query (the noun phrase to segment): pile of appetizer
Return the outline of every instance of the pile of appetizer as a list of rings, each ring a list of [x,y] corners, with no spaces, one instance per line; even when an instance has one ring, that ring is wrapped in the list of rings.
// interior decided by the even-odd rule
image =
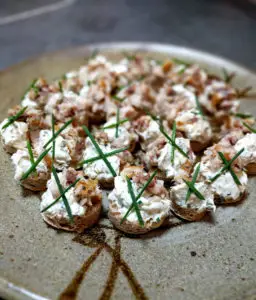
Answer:
[[[35,79],[30,85],[22,99],[21,104],[9,110],[9,116],[0,125],[1,136],[4,148],[10,154],[15,173],[14,178],[25,188],[36,192],[41,191],[40,211],[43,218],[49,225],[64,230],[80,232],[98,222],[101,215],[103,190],[108,200],[108,217],[117,228],[128,233],[145,233],[161,226],[171,213],[187,221],[196,221],[202,219],[208,211],[214,212],[217,205],[234,203],[242,200],[247,194],[248,175],[256,174],[256,132],[253,115],[238,113],[240,92],[230,85],[231,76],[227,75],[222,79],[209,74],[197,65],[175,59],[162,61],[136,55],[126,55],[118,62],[113,62],[100,55],[92,57],[78,69],[65,74],[60,79],[50,83],[41,78]]]

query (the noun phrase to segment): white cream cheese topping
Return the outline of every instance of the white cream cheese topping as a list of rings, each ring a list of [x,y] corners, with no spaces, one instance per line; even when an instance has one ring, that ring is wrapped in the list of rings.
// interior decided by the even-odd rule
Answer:
[[[28,151],[27,149],[22,149],[24,150],[17,150],[11,157],[13,164],[15,168],[15,174],[14,178],[17,180],[20,180],[25,172],[31,167],[31,163]],[[47,167],[43,161],[42,161],[37,165],[36,169],[37,173],[46,173],[48,172]]]
[[[171,153],[173,145],[172,147],[168,142],[160,152],[160,155],[158,159],[158,165],[159,169],[165,172],[167,177],[167,178],[180,177],[184,175],[187,176],[187,172],[183,169],[182,170],[182,165],[189,161],[190,160],[183,155],[175,148],[174,158],[174,162],[172,165],[171,158]],[[175,143],[187,154],[190,149],[190,143],[188,139],[180,138],[176,138]],[[195,156],[193,153],[190,158],[191,164],[195,160]]]
[[[38,104],[34,101],[30,99],[28,94],[26,94],[24,99],[23,99],[21,103],[22,107],[27,107],[29,109],[33,109],[38,108]]]
[[[134,141],[134,135],[131,134],[125,127],[126,123],[122,124],[121,123],[118,127],[118,136],[116,139],[116,128],[110,128],[104,129],[104,132],[107,134],[108,138],[108,139],[112,145],[112,146],[119,147],[125,147],[130,146],[131,142]],[[108,126],[116,123],[116,117],[112,117],[114,118],[110,118],[103,126]]]
[[[248,182],[248,178],[245,172],[241,171],[240,174],[236,174],[241,184],[240,186],[236,184],[230,172],[226,171],[219,177],[213,182],[211,184],[211,188],[214,193],[219,197],[224,199],[226,198],[235,200],[239,198],[240,194],[244,192]],[[212,163],[210,160],[206,162],[208,163],[201,164],[200,173],[207,179],[205,180],[209,180],[219,173],[220,169],[213,171],[212,167]]]
[[[86,164],[83,165],[83,169],[86,176],[87,175],[91,179],[106,180],[113,178],[113,176],[111,172],[105,163],[102,159],[101,159],[94,162]],[[92,143],[91,142],[89,138],[86,138],[86,145],[85,150],[83,156],[83,160],[89,159],[90,158],[99,156],[99,154]],[[108,157],[107,158],[117,175],[119,174],[120,162],[120,158],[115,155]],[[108,145],[103,145],[99,144],[100,147],[103,152],[104,153],[108,153],[114,150]]]
[[[204,120],[202,116],[198,114],[198,111],[194,110],[190,110],[186,111],[183,111],[179,113],[176,119],[177,129],[183,131],[188,139],[202,143],[206,143],[207,142],[211,139],[212,135],[212,130],[210,124],[207,120]]]
[[[153,195],[147,194],[140,197],[139,202],[139,206],[142,218],[143,218],[144,222],[152,221],[159,222],[158,218],[159,219],[165,218],[168,214],[170,209],[170,200],[163,196],[159,195]],[[131,205],[132,201],[131,196],[128,190],[127,181],[121,176],[116,176],[115,179],[115,186],[114,190],[110,193],[108,197],[109,201],[113,202],[113,204],[117,205],[118,212],[120,213],[122,218],[124,216]],[[136,212],[133,211],[128,215],[127,220],[130,222],[138,222],[138,218]],[[133,191],[134,189],[135,197],[139,192],[139,187],[132,180]]]
[[[235,149],[237,152],[244,148],[244,150],[240,155],[241,160],[242,158],[243,165],[244,167],[251,163],[256,163],[256,134],[254,133],[249,133],[247,134],[235,144]]]
[[[177,94],[181,94],[186,97],[189,102],[194,106],[196,106],[196,101],[195,94],[191,91],[188,89],[183,86],[185,85],[179,84],[175,85],[172,88]]]
[[[42,210],[53,202],[56,198],[60,196],[60,193],[57,185],[52,173],[51,178],[47,183],[47,188],[46,192],[42,195],[42,200],[40,206],[40,210]],[[74,187],[73,187],[66,193],[65,194],[67,199],[73,216],[80,216],[84,215],[86,211],[86,207],[83,206],[78,203],[76,197],[74,193]],[[62,199],[60,199],[57,203],[44,212],[44,214],[55,215],[63,217],[67,219],[69,219],[66,208]],[[65,178],[63,173],[59,173],[58,176],[63,187],[65,188]]]
[[[44,108],[45,112],[49,114],[55,113],[54,112],[54,111],[59,103],[62,101],[63,97],[62,93],[58,92],[59,93],[53,93],[49,94],[47,103],[46,104]]]
[[[174,186],[171,190],[171,200],[176,203],[174,204],[182,208],[201,211],[204,210],[211,211],[215,211],[216,208],[214,204],[214,198],[210,188],[209,185],[204,182],[199,182],[195,184],[195,188],[204,196],[205,200],[200,200],[197,196],[192,193],[191,193],[190,197],[186,203],[186,197],[188,189],[187,185],[184,183]]]
[[[2,137],[4,145],[8,147],[12,147],[16,149],[22,149],[26,147],[27,134],[28,130],[28,125],[24,122],[20,122],[16,121],[7,127],[3,129],[2,127],[8,122],[8,119],[6,119],[1,123],[0,128],[0,130]]]
[[[69,153],[69,150],[67,146],[67,143],[64,138],[60,135],[59,134],[55,140],[55,159],[54,164],[57,169],[63,169],[63,168],[68,166],[70,161],[71,161],[71,157]],[[42,153],[45,149],[43,147],[48,141],[52,136],[52,134],[51,130],[41,130],[39,134],[39,137],[38,142],[35,146],[35,148],[38,153]],[[49,152],[50,155],[52,155],[52,148]],[[51,143],[48,147],[52,146]]]

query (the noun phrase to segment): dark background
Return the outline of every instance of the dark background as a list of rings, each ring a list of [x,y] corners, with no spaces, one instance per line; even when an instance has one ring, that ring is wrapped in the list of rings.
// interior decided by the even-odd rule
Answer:
[[[175,44],[198,49],[229,58],[252,69],[256,69],[256,0],[182,0],[178,1],[172,0],[32,0],[0,0],[0,69],[4,68],[27,58],[46,52],[92,42],[133,41],[148,41]]]

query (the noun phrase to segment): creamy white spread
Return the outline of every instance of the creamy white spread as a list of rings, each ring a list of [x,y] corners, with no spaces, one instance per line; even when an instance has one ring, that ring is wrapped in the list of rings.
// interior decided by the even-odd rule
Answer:
[[[172,88],[177,94],[181,94],[182,95],[194,106],[196,106],[196,101],[195,94],[191,91],[185,87],[183,86],[185,85],[179,84],[178,85],[174,85]]]
[[[38,108],[38,104],[34,101],[30,99],[28,94],[27,93],[24,99],[23,99],[21,103],[22,107],[27,107],[29,109],[34,109]]]
[[[14,178],[17,180],[20,180],[25,172],[31,167],[31,163],[28,151],[27,149],[22,149],[24,150],[17,150],[11,157],[13,164],[15,168],[15,174]],[[36,169],[37,173],[46,173],[48,172],[47,167],[43,161],[42,161],[37,165]]]
[[[211,139],[212,135],[212,130],[209,122],[202,117],[196,110],[190,110],[186,111],[183,111],[179,113],[176,119],[177,129],[184,132],[187,138],[193,141],[197,141],[201,143],[205,143],[209,141]]]
[[[241,185],[237,185],[234,180],[230,172],[226,171],[213,182],[211,184],[211,188],[214,193],[217,197],[219,197],[225,201],[225,199],[233,199],[234,201],[240,197],[242,193],[244,193],[245,190],[248,182],[248,178],[245,172],[241,171],[237,173],[236,174],[238,178],[241,183]],[[206,163],[201,165],[200,171],[202,175],[207,179],[205,180],[209,180],[219,173],[220,169],[216,170],[214,170],[213,166],[211,161],[210,160]]]
[[[218,92],[218,90],[225,89],[226,87],[226,83],[222,81],[213,80],[210,84],[205,87],[204,92],[200,95],[199,96],[199,102],[211,113],[213,113],[217,111],[216,107],[213,106],[211,99],[211,95],[215,94],[220,97],[222,96],[221,92]],[[235,113],[239,107],[239,101],[237,100],[232,100],[232,104],[228,111],[228,113]]]
[[[154,120],[150,120],[149,122],[149,126],[143,131],[142,132],[138,132],[139,135],[146,144],[149,144],[158,138],[161,133],[160,132],[159,125]]]
[[[179,184],[171,188],[171,199],[175,204],[177,206],[181,208],[194,210],[199,212],[202,211],[215,211],[216,208],[214,204],[214,198],[210,188],[209,185],[204,182],[199,182],[195,183],[195,188],[203,195],[205,199],[203,200],[200,199],[193,193],[192,192],[187,202],[186,200],[186,196],[188,191],[188,186],[184,183]]]
[[[101,159],[94,162],[86,164],[83,165],[83,168],[85,175],[92,179],[104,180],[108,180],[112,178],[113,178],[113,176],[111,172],[105,163],[102,159]],[[89,138],[86,138],[86,145],[85,150],[83,156],[83,160],[99,156],[99,154],[92,143],[91,142]],[[115,155],[108,157],[107,158],[117,175],[119,174],[120,162],[120,158]],[[108,145],[101,145],[102,144],[99,145],[103,153],[108,153],[114,150]]]
[[[186,170],[182,168],[183,165],[190,161],[191,165],[191,167],[194,160],[195,160],[195,156],[193,153],[189,154],[189,150],[191,153],[190,147],[190,143],[188,139],[180,138],[176,138],[175,142],[189,157],[189,159],[182,154],[175,148],[174,156],[174,160],[172,164],[171,159],[172,146],[173,147],[169,142],[164,147],[160,152],[160,155],[158,159],[158,165],[159,169],[165,172],[167,178],[181,177],[186,176],[188,175]]]
[[[168,215],[170,208],[170,200],[164,195],[151,195],[150,193],[144,192],[144,194],[140,197],[139,202],[139,208],[144,222],[154,222],[158,223],[164,218]],[[121,218],[125,215],[132,203],[132,199],[130,193],[129,193],[126,179],[122,176],[116,176],[115,179],[115,187],[113,191],[109,194],[108,198],[110,202],[117,206],[117,209],[120,214]],[[138,222],[137,212],[133,211],[128,215],[127,219],[129,222],[136,223]],[[140,187],[132,181],[132,185],[134,192],[135,196],[138,195]]]
[[[134,134],[129,133],[125,126],[127,125],[125,122],[124,124],[120,124],[118,127],[118,136],[116,139],[116,128],[108,128],[104,129],[104,131],[107,135],[110,142],[114,147],[126,147],[131,145],[131,144],[134,140]],[[110,118],[103,126],[108,126],[114,124],[116,124],[117,120],[116,117],[112,117],[114,118]]]
[[[59,134],[55,140],[55,157],[54,166],[58,169],[63,169],[63,168],[68,166],[71,160],[71,157],[69,153],[69,149],[68,149],[66,140],[60,135]],[[42,147],[48,142],[52,136],[52,134],[51,130],[41,130],[39,134],[38,142],[36,143],[35,148],[39,155],[41,153],[46,149]],[[49,152],[49,153],[52,157],[52,148]],[[51,143],[48,147],[52,146],[52,144]]]
[[[22,149],[26,147],[27,134],[28,130],[28,125],[24,122],[20,122],[16,121],[7,127],[3,129],[2,127],[8,122],[8,119],[6,119],[1,123],[0,127],[0,131],[2,136],[3,142],[5,146],[10,147],[17,149]]]
[[[58,92],[56,93],[52,93],[48,95],[48,100],[44,108],[45,112],[49,114],[55,113],[54,112],[54,111],[59,103],[61,103],[61,102],[63,98],[63,97],[62,93]]]
[[[254,133],[249,133],[247,134],[235,144],[235,149],[237,152],[244,148],[244,151],[241,153],[239,157],[241,158],[244,167],[251,163],[256,163],[256,134]]]
[[[42,195],[42,200],[40,206],[40,210],[42,210],[49,205],[56,199],[60,196],[60,193],[54,177],[52,173],[51,178],[47,183],[47,188],[46,192]],[[73,216],[81,216],[85,214],[86,212],[86,206],[84,206],[80,205],[77,198],[76,197],[74,192],[75,188],[73,186],[69,191],[65,193],[65,195],[68,201]],[[44,212],[44,214],[48,215],[52,215],[59,216],[63,218],[69,219],[66,208],[62,199],[60,199],[57,203]],[[58,173],[58,176],[63,187],[66,188],[66,181],[65,174],[63,171],[62,173]]]

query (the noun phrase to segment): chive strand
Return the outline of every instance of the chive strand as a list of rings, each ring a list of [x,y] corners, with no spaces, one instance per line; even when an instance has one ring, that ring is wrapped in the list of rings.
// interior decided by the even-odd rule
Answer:
[[[144,192],[152,181],[156,174],[157,174],[157,170],[155,170],[150,177],[143,187],[141,189],[139,193],[136,197],[136,202],[138,202],[138,201]],[[124,221],[128,216],[131,211],[134,207],[134,206],[133,202],[122,219],[120,223],[121,225]]]
[[[78,180],[79,182],[81,178],[77,178],[79,179],[76,179],[76,181],[68,186],[58,198],[57,198],[50,204],[42,210],[41,209],[41,213],[45,212],[46,211],[57,203],[63,196],[65,194],[73,187],[77,184]]]
[[[73,118],[71,119],[64,124],[54,135],[54,136],[49,139],[43,147],[44,148],[46,148],[51,142],[57,138],[57,136],[71,124],[73,120]]]
[[[142,217],[140,211],[138,204],[135,197],[133,189],[132,184],[129,178],[126,176],[127,185],[128,187],[128,191],[131,197],[133,205],[134,205],[135,211],[137,215],[140,226],[142,227],[144,226],[144,222]]]
[[[65,194],[62,186],[59,179],[56,169],[53,166],[52,171],[53,174],[57,185],[60,193],[62,196],[63,202],[67,211],[69,218],[71,223],[75,222],[74,221],[71,209],[68,201]]]
[[[51,147],[47,149],[42,153],[41,154],[35,162],[23,175],[21,179],[22,180],[26,179],[34,170],[36,170],[37,165],[39,164],[48,153],[50,151]]]
[[[103,152],[94,138],[87,127],[84,125],[82,125],[82,127],[85,132],[90,139],[99,155],[103,160],[110,171],[113,177],[116,177],[117,175],[115,171],[110,163]]]

